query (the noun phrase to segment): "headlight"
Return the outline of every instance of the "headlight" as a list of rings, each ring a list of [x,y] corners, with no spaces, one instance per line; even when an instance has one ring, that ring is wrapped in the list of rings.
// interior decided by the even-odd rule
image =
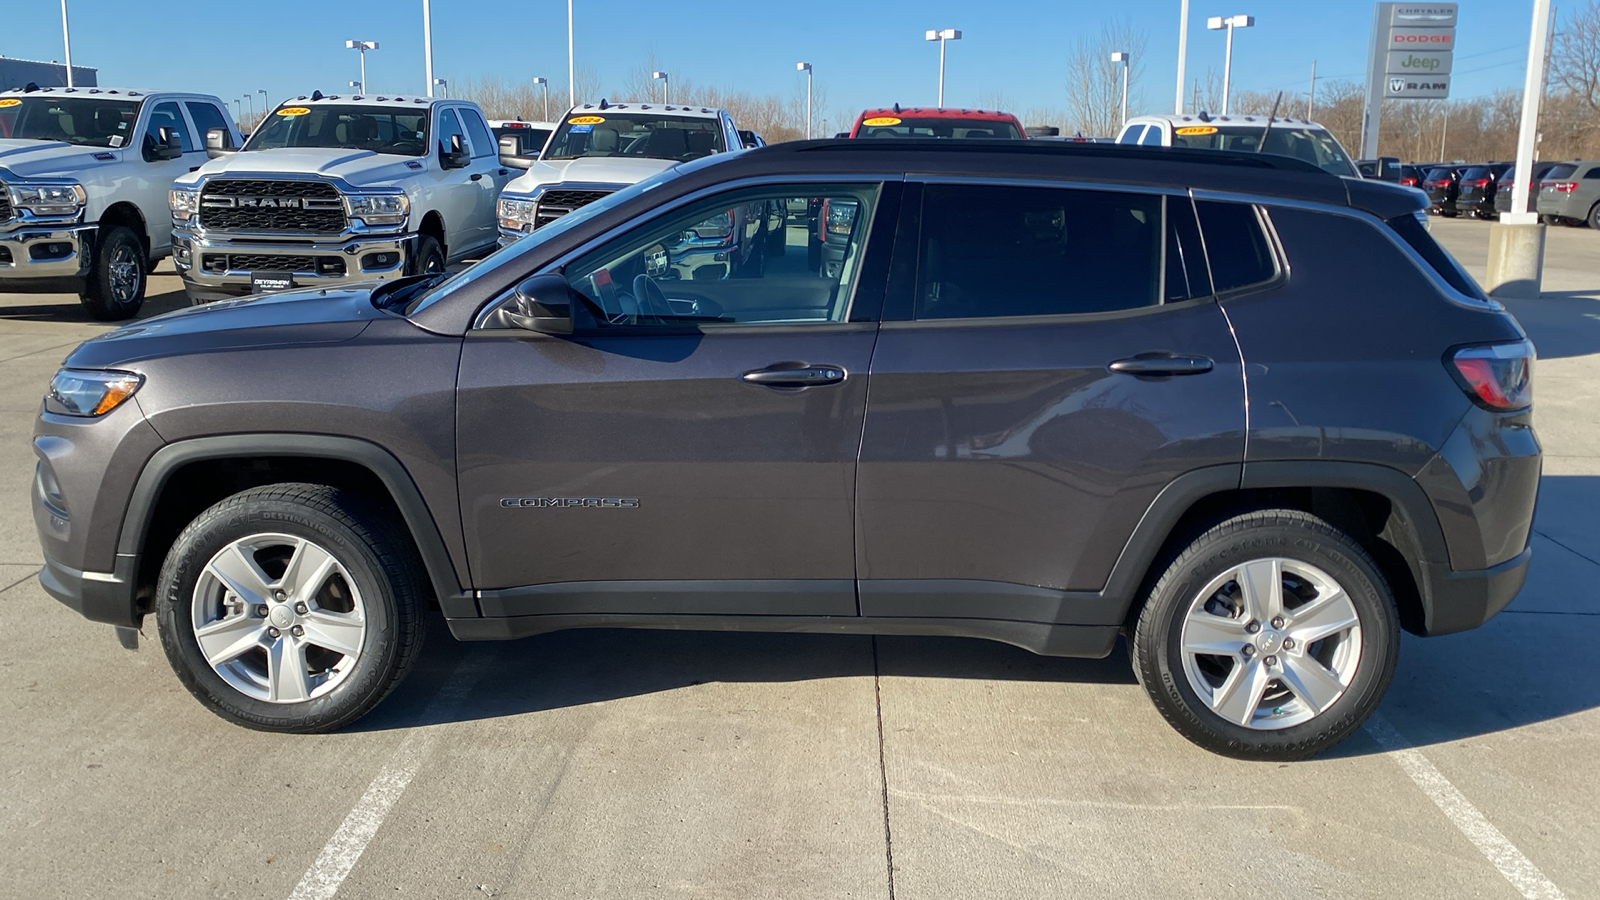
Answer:
[[[143,382],[142,376],[133,373],[113,371],[89,371],[62,369],[56,373],[45,401],[46,410],[52,413],[71,416],[94,417],[103,415],[115,409],[132,396]]]
[[[409,198],[403,194],[374,194],[370,195],[348,195],[344,198],[348,214],[352,217],[362,219],[368,226],[388,226],[404,224],[409,212]]]
[[[51,216],[76,214],[83,206],[87,195],[80,184],[30,185],[10,185],[9,190],[12,203],[16,207],[29,209],[36,214]]]
[[[197,191],[182,189],[174,189],[169,192],[169,206],[173,219],[177,221],[187,221],[197,213],[199,202]]]
[[[501,228],[509,231],[524,232],[533,230],[536,201],[529,199],[519,199],[503,197],[498,202],[498,223]]]

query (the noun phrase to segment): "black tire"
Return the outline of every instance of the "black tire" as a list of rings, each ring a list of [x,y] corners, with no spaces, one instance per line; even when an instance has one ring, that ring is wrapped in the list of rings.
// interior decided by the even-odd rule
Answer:
[[[397,525],[356,496],[335,487],[287,482],[253,489],[229,497],[203,512],[184,529],[169,552],[160,572],[155,609],[161,642],[171,666],[184,686],[209,710],[228,721],[256,730],[293,733],[318,733],[336,730],[370,711],[401,682],[419,654],[424,633],[421,565],[410,543]],[[358,599],[364,617],[362,642],[356,654],[331,661],[324,672],[313,671],[331,652],[317,648],[313,637],[302,642],[321,656],[306,661],[310,699],[279,702],[253,696],[231,683],[203,657],[196,634],[195,607],[201,577],[215,556],[235,542],[262,535],[282,535],[313,542],[333,557],[348,575],[349,585],[331,578],[327,583]],[[283,635],[274,633],[260,645],[262,663]],[[272,577],[271,566],[287,564],[257,557],[259,570]],[[260,629],[278,620],[267,616],[259,620]],[[325,692],[310,682],[320,676]],[[340,673],[334,664],[351,666]],[[321,594],[314,602],[325,607]]]
[[[89,314],[99,321],[115,321],[129,319],[137,314],[144,301],[150,264],[142,241],[135,232],[125,226],[113,226],[101,232],[94,250],[89,274],[80,299]]]
[[[1140,613],[1130,646],[1136,675],[1160,713],[1179,733],[1201,747],[1223,755],[1250,760],[1288,761],[1312,756],[1338,743],[1360,726],[1377,707],[1392,678],[1398,655],[1399,622],[1392,592],[1373,560],[1357,543],[1322,519],[1296,510],[1270,510],[1237,516],[1218,524],[1193,541],[1165,570]],[[1359,625],[1359,653],[1342,692],[1318,714],[1288,727],[1251,727],[1223,718],[1195,691],[1181,650],[1183,622],[1211,584],[1248,560],[1278,558],[1315,568],[1333,579],[1349,599]],[[1261,715],[1267,703],[1298,704],[1296,694],[1286,701],[1264,698],[1245,715]],[[1299,657],[1332,649],[1320,641],[1299,649]],[[1293,628],[1293,608],[1288,608],[1288,628],[1275,634],[1289,634]],[[1267,681],[1268,688],[1286,689],[1287,681]],[[1230,582],[1210,597],[1220,598],[1235,582]],[[1258,664],[1276,660],[1275,656],[1256,656]],[[1287,661],[1292,644],[1278,651]],[[1245,640],[1269,637],[1266,629]],[[1253,657],[1243,656],[1228,664],[1235,666]],[[1282,713],[1280,707],[1265,711],[1268,716]],[[1272,668],[1262,668],[1270,680]]]
[[[1589,227],[1596,230],[1600,230],[1600,203],[1592,207],[1587,218],[1587,223]]]
[[[419,237],[416,246],[415,253],[412,260],[413,268],[413,274],[432,274],[445,272],[446,260],[443,248],[439,241],[432,236],[426,234]]]

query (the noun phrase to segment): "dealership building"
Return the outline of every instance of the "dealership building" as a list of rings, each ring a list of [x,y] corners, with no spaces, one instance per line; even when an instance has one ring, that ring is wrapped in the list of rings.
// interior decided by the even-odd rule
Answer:
[[[41,87],[60,87],[66,85],[66,66],[56,62],[44,62],[7,58],[0,55],[0,91],[20,88],[30,83],[34,83]],[[97,68],[74,65],[73,69],[74,85],[81,87],[97,87]]]

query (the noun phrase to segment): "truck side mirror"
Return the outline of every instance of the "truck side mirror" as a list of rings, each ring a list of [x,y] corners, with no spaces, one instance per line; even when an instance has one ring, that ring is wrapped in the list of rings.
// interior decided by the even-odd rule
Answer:
[[[162,161],[178,159],[182,156],[183,150],[179,136],[169,127],[163,126],[157,129],[156,137],[145,150],[145,157],[147,161]]]
[[[574,320],[582,301],[564,277],[553,274],[533,275],[516,286],[510,305],[502,309],[502,317],[517,327],[538,333],[554,335],[571,335],[574,330]]]
[[[498,142],[499,158],[500,164],[509,168],[529,169],[538,158],[537,154],[533,156],[522,155],[520,141],[516,136],[507,135],[500,138]]]
[[[214,159],[227,154],[238,152],[231,146],[232,142],[231,137],[225,129],[211,129],[206,132],[205,141],[205,146],[208,157]]]
[[[442,166],[446,169],[464,168],[470,164],[470,156],[464,145],[461,135],[457,134],[451,136],[448,149],[443,155],[441,162]]]

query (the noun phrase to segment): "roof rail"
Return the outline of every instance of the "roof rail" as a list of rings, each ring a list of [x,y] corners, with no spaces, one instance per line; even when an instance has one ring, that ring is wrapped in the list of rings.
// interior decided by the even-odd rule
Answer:
[[[1105,143],[1084,143],[1057,141],[1031,141],[984,140],[980,141],[875,138],[871,139],[826,139],[778,143],[762,149],[783,152],[890,152],[1000,154],[1143,160],[1271,169],[1289,172],[1313,174],[1330,178],[1337,177],[1310,163],[1292,157],[1225,150],[1215,150]]]

